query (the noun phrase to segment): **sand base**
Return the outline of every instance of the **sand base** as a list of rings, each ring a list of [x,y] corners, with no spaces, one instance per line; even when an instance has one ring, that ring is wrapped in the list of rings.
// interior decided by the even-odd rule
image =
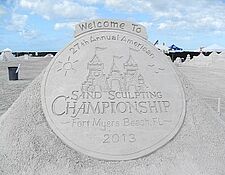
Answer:
[[[184,86],[187,102],[187,111],[184,123],[179,133],[171,141],[161,148],[151,154],[135,160],[123,161],[105,161],[92,158],[75,151],[64,144],[53,132],[48,125],[42,110],[40,95],[40,85],[43,74],[36,78],[20,96],[7,112],[1,116],[0,135],[0,175],[13,175],[24,174],[28,175],[32,174],[39,175],[65,175],[74,174],[75,175],[98,174],[102,175],[107,174],[140,175],[213,175],[225,174],[225,127],[218,119],[217,114],[199,98],[194,88],[181,73],[178,73]]]

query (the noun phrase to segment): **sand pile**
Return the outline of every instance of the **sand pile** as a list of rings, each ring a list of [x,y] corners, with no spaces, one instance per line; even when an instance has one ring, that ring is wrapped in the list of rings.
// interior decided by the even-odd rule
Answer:
[[[225,122],[225,92],[225,71],[223,67],[221,65],[220,69],[213,68],[209,67],[203,67],[187,66],[183,66],[183,65],[179,67],[179,69],[182,73],[186,75],[186,76],[191,82],[194,86],[196,91],[200,94],[202,99],[206,100],[206,101],[216,112],[218,109],[218,98],[222,99],[221,100],[221,104],[220,108],[222,116],[221,117]]]
[[[0,113],[0,117],[13,103],[19,96],[22,91],[39,75],[48,64],[49,63],[51,59],[43,58],[34,58],[36,59],[24,60],[19,60],[17,59],[13,61],[1,62],[0,63]],[[18,66],[20,64],[19,76],[19,80],[17,81],[9,81],[8,74],[8,67],[14,66]]]
[[[10,108],[1,118],[0,133],[0,175],[14,175],[25,174],[46,175],[91,174],[112,174],[135,175],[139,174],[161,175],[165,174],[170,175],[198,175],[202,174],[206,175],[225,174],[225,146],[225,128],[217,119],[215,112],[201,101],[192,86],[182,74],[178,72],[184,87],[187,103],[187,111],[184,123],[181,129],[175,137],[167,144],[153,153],[144,157],[135,160],[123,161],[108,161],[98,160],[84,155],[70,148],[66,145],[54,134],[48,125],[42,110],[40,95],[40,86],[43,74],[38,77],[31,83]]]

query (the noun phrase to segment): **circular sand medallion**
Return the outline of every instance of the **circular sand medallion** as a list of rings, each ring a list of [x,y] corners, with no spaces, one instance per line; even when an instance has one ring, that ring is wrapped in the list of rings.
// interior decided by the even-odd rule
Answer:
[[[134,159],[148,154],[156,150],[171,140],[179,130],[183,122],[185,113],[185,99],[183,90],[180,82],[175,72],[165,56],[159,52],[153,45],[149,44],[146,40],[131,33],[119,31],[108,30],[99,30],[85,33],[79,36],[63,50],[52,60],[47,69],[42,84],[42,104],[45,115],[50,126],[57,135],[61,138],[63,142],[76,150],[93,157],[102,159],[113,160],[123,160]]]

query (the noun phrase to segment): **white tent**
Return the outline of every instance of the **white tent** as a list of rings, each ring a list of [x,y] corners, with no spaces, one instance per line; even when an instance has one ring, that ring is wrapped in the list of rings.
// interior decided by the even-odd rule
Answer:
[[[188,62],[185,64],[196,66],[208,66],[212,64],[212,57],[208,56],[206,56],[201,52],[198,56],[194,56],[193,59],[192,59]]]
[[[225,59],[225,51],[222,51],[219,55],[218,53],[219,56],[217,57],[224,59]]]
[[[12,50],[8,48],[7,48],[3,50],[2,51],[2,52],[0,56],[0,60],[6,61],[11,60],[15,58],[13,54],[12,55]]]
[[[224,68],[225,66],[225,51],[221,52],[220,54],[216,54],[214,55],[216,56],[212,55],[214,53],[210,54],[211,57],[211,55],[215,57],[213,57],[213,62],[216,67],[219,67]]]
[[[179,57],[177,57],[174,62],[174,63],[176,66],[180,66],[182,62],[182,59]]]
[[[187,62],[191,61],[191,57],[190,54],[187,54],[186,58],[184,63],[189,63]]]
[[[163,45],[161,44],[156,44],[155,47],[156,47],[161,51],[164,53],[168,53],[169,52],[169,48],[164,44]]]
[[[213,59],[217,59],[215,58],[219,57],[219,54],[215,51],[214,51],[208,56],[212,58]]]
[[[199,67],[204,67],[219,68],[224,69],[225,65],[225,51],[219,54],[215,51],[214,51],[208,56],[206,56],[201,52],[198,56],[194,56],[193,59],[192,59],[188,62],[184,65],[196,66]]]
[[[51,54],[47,54],[43,57],[46,58],[52,58],[55,57]]]
[[[4,49],[3,48],[2,52],[12,52],[12,50],[8,48]]]
[[[218,52],[225,51],[225,47],[221,46],[217,44],[212,44],[212,45],[202,48],[202,51],[205,52],[214,52],[212,51]]]

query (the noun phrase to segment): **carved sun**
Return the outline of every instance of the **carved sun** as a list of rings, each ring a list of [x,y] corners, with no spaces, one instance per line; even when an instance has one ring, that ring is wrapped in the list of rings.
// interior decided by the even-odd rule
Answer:
[[[58,62],[61,66],[57,71],[57,72],[62,71],[64,71],[64,76],[66,76],[68,72],[68,71],[73,70],[75,71],[76,69],[73,68],[74,63],[78,62],[78,60],[76,60],[72,62],[71,61],[70,55],[67,59],[68,60],[61,62],[63,61],[58,61]]]

